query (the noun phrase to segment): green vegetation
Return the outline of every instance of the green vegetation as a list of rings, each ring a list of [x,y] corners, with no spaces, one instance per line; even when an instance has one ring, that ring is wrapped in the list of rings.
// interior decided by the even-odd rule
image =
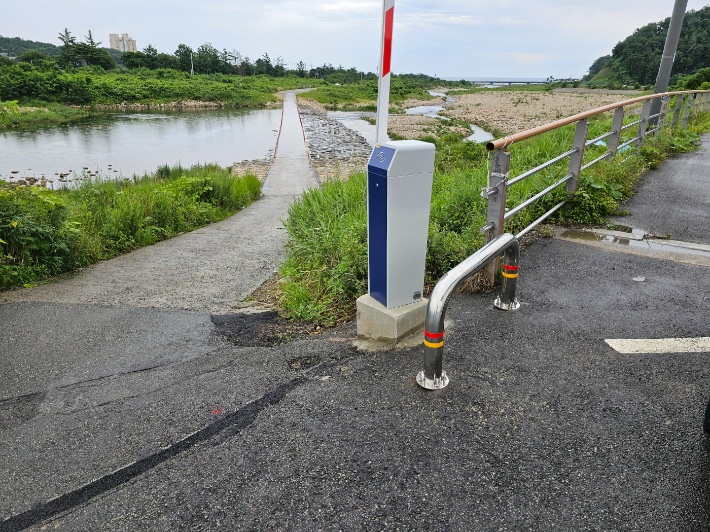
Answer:
[[[591,84],[622,85],[650,85],[655,82],[671,18],[659,22],[649,24],[637,30],[630,36],[615,46],[611,56],[605,56],[596,60],[590,68],[585,80]],[[694,73],[702,68],[710,67],[710,5],[697,11],[691,10],[686,12],[673,70],[672,85],[680,78]]]
[[[65,106],[61,104],[30,100],[23,103],[22,107],[17,105],[14,112],[8,113],[3,117],[1,109],[4,103],[0,103],[0,131],[4,128],[26,127],[49,126],[79,120],[87,117],[93,114],[90,109]]]
[[[331,324],[353,316],[355,299],[367,291],[366,179],[364,174],[355,174],[347,181],[334,180],[320,188],[310,190],[291,206],[286,226],[289,233],[287,258],[282,267],[281,302],[288,316],[301,320],[316,320]],[[458,136],[450,135],[436,140],[437,150],[426,263],[426,285],[431,286],[446,272],[480,248],[484,241],[480,230],[485,224],[486,202],[481,196],[481,189],[487,185],[488,155],[481,145],[463,141]],[[620,202],[630,197],[633,184],[645,171],[656,166],[669,154],[694,150],[699,142],[699,132],[710,131],[710,113],[703,113],[687,130],[663,131],[658,137],[648,138],[641,150],[631,149],[618,155],[617,163],[601,162],[583,173],[577,194],[551,221],[556,223],[599,224],[617,211]],[[572,146],[574,127],[568,126],[511,146],[511,178],[558,155],[562,146]],[[568,167],[564,161],[512,187],[508,192],[507,207],[512,208],[564,176]],[[516,233],[547,210],[568,197],[563,187],[507,222],[506,231]],[[607,117],[591,121],[589,136],[593,138],[609,131],[612,122]],[[603,146],[590,146],[585,152],[585,163],[605,153]],[[627,133],[634,135],[632,127]]]
[[[0,36],[0,52],[11,54],[18,57],[25,52],[28,51],[34,50],[50,56],[55,56],[59,54],[59,47],[52,44],[33,41],[29,40],[25,40],[18,37],[13,38]]]
[[[376,105],[368,102],[376,102],[378,90],[378,81],[375,79],[347,85],[324,85],[313,91],[299,95],[300,97],[317,101],[334,109],[347,110],[376,110]],[[409,98],[414,98],[422,100],[429,100],[434,98],[419,84],[409,79],[393,75],[391,83],[390,101],[395,104]],[[393,108],[394,112],[401,111],[397,108]]]
[[[705,68],[699,70],[693,75],[678,80],[677,87],[685,90],[703,90],[710,89],[710,68]]]
[[[172,70],[154,70],[114,71],[106,72],[96,67],[84,67],[71,71],[61,71],[57,67],[46,70],[23,63],[0,67],[0,100],[17,100],[21,103],[29,99],[76,105],[92,105],[99,104],[114,105],[124,103],[163,103],[182,100],[192,100],[220,102],[237,107],[257,107],[275,99],[273,93],[279,90],[302,87],[305,82],[299,78],[274,78],[266,76],[253,76],[242,79],[220,74],[209,76],[195,76]]]
[[[119,180],[97,180],[84,175],[77,187],[53,191],[34,186],[14,186],[0,180],[0,290],[30,284],[51,276],[70,271],[220,220],[234,213],[261,196],[261,184],[255,176],[233,177],[230,172],[216,165],[198,166],[187,168],[162,166],[152,175]]]

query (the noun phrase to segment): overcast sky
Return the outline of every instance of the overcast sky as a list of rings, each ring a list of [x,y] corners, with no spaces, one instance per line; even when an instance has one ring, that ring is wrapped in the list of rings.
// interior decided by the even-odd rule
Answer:
[[[90,28],[95,38],[108,47],[109,33],[127,33],[136,40],[139,50],[152,43],[160,52],[174,52],[178,44],[184,43],[195,49],[205,41],[220,49],[236,50],[254,60],[266,51],[273,59],[280,55],[291,67],[302,59],[308,66],[329,63],[375,72],[378,66],[381,1],[375,0],[161,0],[77,1],[35,0],[30,2],[6,1],[0,10],[0,35],[58,44],[57,34],[66,27],[76,36],[83,37]],[[610,53],[614,45],[641,26],[671,16],[674,0],[396,0],[392,68],[395,73],[419,72],[442,77],[563,77],[584,75],[595,58]],[[710,4],[710,0],[689,0],[688,9],[698,9]]]

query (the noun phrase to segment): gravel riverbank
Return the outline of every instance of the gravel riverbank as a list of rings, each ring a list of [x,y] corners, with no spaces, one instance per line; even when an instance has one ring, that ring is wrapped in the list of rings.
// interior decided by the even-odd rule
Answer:
[[[476,124],[491,131],[497,130],[509,134],[519,132],[588,110],[625,100],[635,95],[633,94],[612,94],[533,91],[529,92],[517,91],[505,92],[499,91],[470,94],[456,94],[457,102],[447,107],[442,115]]]

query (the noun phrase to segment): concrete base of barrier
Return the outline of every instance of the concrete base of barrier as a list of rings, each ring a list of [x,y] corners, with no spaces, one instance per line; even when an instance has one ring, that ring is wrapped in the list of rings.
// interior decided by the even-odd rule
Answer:
[[[357,333],[359,339],[395,344],[409,335],[424,327],[428,300],[424,299],[418,302],[390,309],[383,305],[368,294],[357,299]]]

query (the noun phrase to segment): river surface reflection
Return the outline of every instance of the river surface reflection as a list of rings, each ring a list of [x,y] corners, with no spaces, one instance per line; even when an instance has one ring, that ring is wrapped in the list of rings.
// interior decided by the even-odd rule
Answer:
[[[190,166],[197,163],[217,163],[224,167],[242,160],[262,159],[273,153],[281,118],[281,109],[259,110],[246,110],[221,109],[219,110],[106,113],[75,123],[28,130],[15,130],[0,132],[0,177],[7,178],[15,171],[14,177],[34,176],[38,178],[44,174],[49,180],[56,173],[81,172],[83,166],[102,175],[118,175],[129,176],[153,171],[161,164]]]

